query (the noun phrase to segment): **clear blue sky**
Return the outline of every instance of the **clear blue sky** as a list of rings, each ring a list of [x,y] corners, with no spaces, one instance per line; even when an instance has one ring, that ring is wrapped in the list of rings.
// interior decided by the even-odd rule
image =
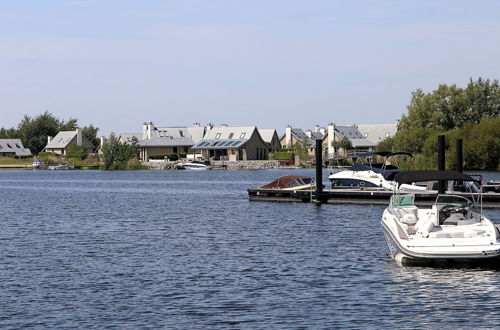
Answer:
[[[216,0],[141,1],[111,0],[26,1],[0,1],[0,127],[16,126],[25,114],[34,116],[48,110],[61,119],[78,118],[80,125],[95,124],[105,136],[111,132],[140,132],[143,121],[152,121],[159,125],[189,125],[193,122],[238,125],[254,125],[282,130],[287,124],[310,129],[316,124],[388,123],[399,119],[406,109],[412,91],[418,87],[430,92],[440,83],[466,85],[468,77],[498,79],[500,75],[500,1],[374,1]]]

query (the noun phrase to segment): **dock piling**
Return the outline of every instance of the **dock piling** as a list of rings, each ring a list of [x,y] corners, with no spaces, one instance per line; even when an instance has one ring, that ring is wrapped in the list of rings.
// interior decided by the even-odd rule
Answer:
[[[322,140],[320,139],[316,139],[315,153],[316,161],[316,187],[315,198],[314,202],[317,204],[321,204],[322,198],[323,185],[322,172],[323,168],[322,159]]]
[[[445,136],[443,135],[438,135],[438,170],[441,171],[445,171]],[[443,195],[446,191],[447,182],[442,181],[438,181],[438,193]]]

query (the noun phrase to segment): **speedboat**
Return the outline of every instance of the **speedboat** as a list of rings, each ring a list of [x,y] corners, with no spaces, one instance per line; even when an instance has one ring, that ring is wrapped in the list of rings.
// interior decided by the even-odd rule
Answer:
[[[192,162],[185,163],[181,165],[182,168],[188,170],[208,170],[212,169],[212,168],[209,163],[207,163],[199,161],[190,161]]]
[[[266,189],[273,190],[271,189],[288,190],[310,190],[315,189],[316,186],[314,178],[309,176],[294,176],[288,175],[290,176],[282,176],[268,184],[260,186],[259,189]]]
[[[387,164],[388,158],[398,155],[402,155],[413,156],[409,153],[403,152],[373,151],[375,152],[367,152],[359,155],[355,158],[368,158],[370,161],[363,163],[357,163],[345,169],[331,174],[329,178],[332,184],[332,188],[341,187],[380,187],[389,190],[394,190],[395,185],[393,181],[394,176],[400,172],[399,168],[391,164]],[[372,163],[370,157],[375,155],[381,156],[385,160],[381,163]],[[426,187],[416,186],[409,186],[407,190],[416,191],[426,190]]]
[[[472,195],[471,199],[463,196],[467,194],[455,194],[451,193],[438,194],[435,203],[429,208],[416,207],[415,202],[415,194],[401,193],[397,190],[391,198],[389,206],[383,212],[381,223],[391,256],[402,264],[435,265],[458,263],[500,266],[500,225],[496,225],[482,214],[482,205],[477,206]],[[411,171],[397,174],[394,179],[398,185],[425,181],[478,181],[471,176],[453,171]],[[477,200],[482,203],[480,191]]]

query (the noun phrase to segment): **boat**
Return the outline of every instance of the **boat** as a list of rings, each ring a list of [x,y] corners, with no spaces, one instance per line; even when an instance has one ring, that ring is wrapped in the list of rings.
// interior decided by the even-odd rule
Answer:
[[[69,170],[69,166],[67,164],[63,163],[60,164],[51,166],[48,167],[49,170]]]
[[[388,190],[394,190],[395,184],[393,181],[394,176],[402,171],[396,166],[391,164],[387,164],[389,158],[399,155],[404,155],[412,157],[412,154],[404,152],[373,151],[360,154],[351,158],[364,159],[368,159],[368,162],[360,163],[356,163],[349,167],[333,173],[329,177],[329,179],[332,184],[332,188],[345,187],[379,187]],[[412,186],[408,185],[407,190],[416,191],[422,191],[428,188],[421,186]],[[371,156],[381,156],[385,160],[381,163],[371,163]]]
[[[286,176],[282,176],[278,178],[270,183],[260,186],[259,189],[265,189],[272,190],[276,189],[283,190],[310,190],[315,189],[316,186],[314,178],[309,176],[295,176],[290,175]]]
[[[38,169],[43,167],[43,165],[40,159],[34,159],[32,163],[32,168],[34,169]]]
[[[456,264],[500,266],[500,225],[496,225],[482,214],[482,206],[481,191],[476,202],[471,194],[471,199],[451,192],[443,194],[438,194],[434,204],[429,208],[416,207],[415,202],[415,194],[396,191],[391,197],[389,205],[383,212],[381,223],[391,257],[403,264],[430,265],[445,265]],[[397,185],[427,181],[460,181],[477,182],[479,180],[463,173],[452,171],[412,171],[399,173],[394,178]]]
[[[178,166],[179,168],[177,169],[196,170],[208,170],[212,169],[209,162],[196,161],[192,161],[190,162],[184,163]]]

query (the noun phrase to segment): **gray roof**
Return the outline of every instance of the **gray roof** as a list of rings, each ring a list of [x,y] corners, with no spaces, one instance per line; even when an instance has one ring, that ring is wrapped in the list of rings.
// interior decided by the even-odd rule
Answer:
[[[224,126],[213,127],[213,128],[207,132],[203,140],[208,140],[231,139],[249,140],[253,133],[256,128],[255,126],[242,127]]]
[[[335,131],[337,135],[341,138],[346,137],[350,139],[362,139],[366,138],[364,136],[355,125],[351,126],[335,126]]]
[[[190,147],[194,145],[194,141],[190,138],[183,138],[164,137],[160,138],[146,139],[139,142],[139,146],[142,147],[150,147],[157,146],[155,147],[178,146],[186,146]]]
[[[311,137],[309,138],[305,132],[302,129],[298,128],[292,128],[291,130],[292,136],[295,136],[298,140],[302,141],[306,139],[307,139],[309,147],[315,147],[315,140],[317,139],[321,139],[323,138],[323,134],[319,132],[311,132]]]
[[[268,143],[271,143],[273,138],[276,133],[277,136],[277,132],[276,129],[258,129],[259,133],[264,141]]]
[[[30,156],[32,152],[28,149],[24,148],[24,147],[20,139],[0,139],[0,153],[15,153],[17,157],[18,156]]]
[[[66,148],[71,141],[75,138],[77,134],[76,130],[72,130],[74,131],[61,131],[53,138],[52,138],[51,142],[47,144],[45,148],[48,149],[62,149]]]
[[[362,138],[351,138],[350,140],[352,144],[353,147],[374,147],[378,144],[368,139]]]
[[[141,141],[143,137],[143,134],[141,133],[121,133],[119,137],[119,141],[120,140],[125,143],[126,142],[131,142],[131,141],[133,137],[137,138],[138,141]]]
[[[236,149],[240,148],[246,144],[249,140],[254,132],[257,128],[254,126],[242,127],[222,126],[218,126],[220,127],[215,127],[208,131],[203,140],[191,148],[196,149]]]
[[[397,131],[397,123],[391,124],[372,124],[358,125],[358,129],[363,135],[367,139],[371,141],[376,144],[385,139],[389,137],[393,137]]]

